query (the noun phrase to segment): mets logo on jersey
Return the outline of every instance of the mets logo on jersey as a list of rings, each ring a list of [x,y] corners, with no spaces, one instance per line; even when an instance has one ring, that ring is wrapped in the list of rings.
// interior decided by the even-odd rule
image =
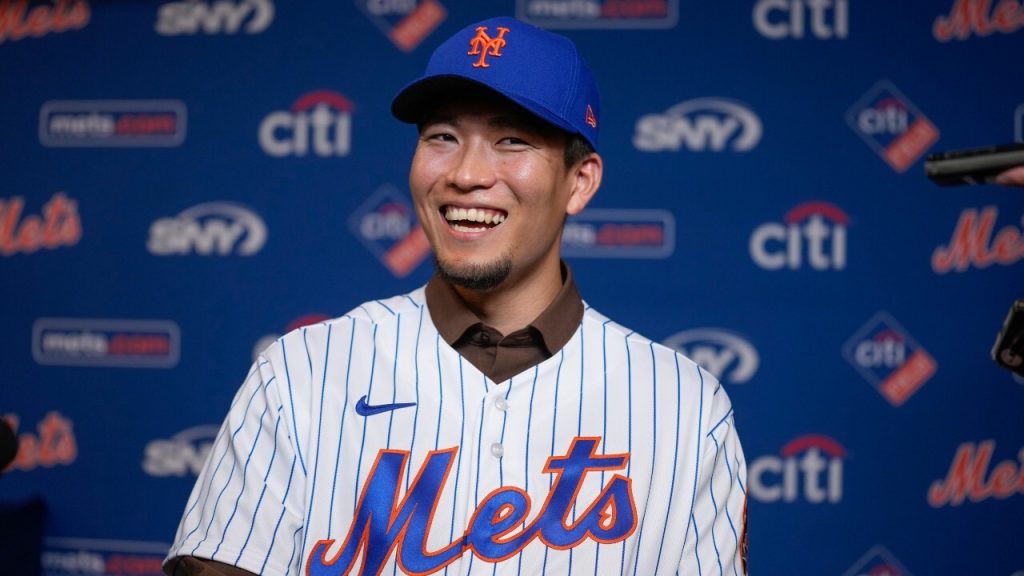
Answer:
[[[470,40],[471,50],[466,54],[471,55],[479,55],[479,60],[472,65],[478,68],[491,66],[486,61],[487,55],[498,57],[502,55],[501,50],[506,44],[504,36],[509,30],[509,28],[503,27],[498,27],[498,32],[497,36],[493,38],[488,35],[486,26],[481,26],[476,28],[476,36]]]
[[[597,449],[601,437],[575,437],[565,455],[548,458],[542,471],[555,475],[550,491],[532,521],[525,522],[531,511],[531,500],[523,489],[513,486],[502,486],[483,498],[473,514],[463,536],[437,551],[427,551],[427,538],[432,520],[458,451],[458,447],[431,451],[403,497],[399,500],[401,483],[409,455],[406,450],[380,450],[362,491],[354,517],[343,543],[329,556],[336,540],[320,539],[307,556],[306,574],[312,576],[331,576],[348,574],[362,555],[362,574],[379,574],[393,552],[404,573],[429,574],[443,569],[469,550],[483,561],[497,563],[514,556],[536,539],[555,549],[572,549],[588,539],[605,544],[622,542],[636,530],[637,512],[630,478],[622,474],[613,474],[593,502],[576,502],[588,473],[625,470],[630,454],[598,454]],[[568,523],[571,510],[578,504],[586,510]]]

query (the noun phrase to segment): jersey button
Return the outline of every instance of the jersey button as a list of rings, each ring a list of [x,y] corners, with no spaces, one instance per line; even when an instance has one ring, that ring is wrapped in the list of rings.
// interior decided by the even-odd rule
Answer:
[[[503,412],[507,411],[509,407],[508,403],[503,397],[499,397],[495,399],[494,405],[496,409]]]
[[[493,443],[490,448],[492,455],[498,458],[503,457],[504,451],[503,445],[500,443]]]

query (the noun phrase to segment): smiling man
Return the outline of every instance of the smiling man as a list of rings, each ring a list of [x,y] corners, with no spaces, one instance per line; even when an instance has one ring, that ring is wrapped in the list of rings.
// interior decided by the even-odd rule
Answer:
[[[409,180],[418,218],[434,250],[437,272],[427,285],[409,294],[365,303],[345,316],[286,334],[261,355],[239,391],[189,501],[164,568],[168,574],[621,574],[745,574],[745,463],[726,393],[715,379],[686,358],[609,320],[582,301],[568,266],[559,257],[564,219],[585,209],[601,184],[603,161],[597,150],[600,107],[596,83],[570,40],[509,18],[497,18],[466,27],[435,50],[424,76],[406,86],[391,103],[394,116],[419,128]]]

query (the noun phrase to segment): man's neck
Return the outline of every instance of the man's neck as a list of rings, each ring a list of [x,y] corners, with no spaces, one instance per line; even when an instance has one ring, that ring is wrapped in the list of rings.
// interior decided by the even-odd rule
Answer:
[[[476,291],[457,286],[454,287],[458,294],[481,321],[505,335],[525,327],[535,320],[554,300],[560,291],[563,281],[560,263],[553,267],[549,267],[535,275],[513,282],[511,277],[494,289],[483,291]]]

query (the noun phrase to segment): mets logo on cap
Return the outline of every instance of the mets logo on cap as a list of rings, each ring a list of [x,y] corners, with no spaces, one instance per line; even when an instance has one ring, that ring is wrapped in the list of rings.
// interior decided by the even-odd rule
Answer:
[[[472,65],[476,68],[481,68],[490,66],[486,61],[487,55],[498,57],[502,55],[501,50],[506,44],[505,35],[509,30],[509,28],[497,26],[498,33],[496,37],[492,37],[488,35],[488,28],[485,26],[480,26],[476,28],[476,35],[470,41],[471,50],[466,54],[471,55],[479,55],[479,60]]]

